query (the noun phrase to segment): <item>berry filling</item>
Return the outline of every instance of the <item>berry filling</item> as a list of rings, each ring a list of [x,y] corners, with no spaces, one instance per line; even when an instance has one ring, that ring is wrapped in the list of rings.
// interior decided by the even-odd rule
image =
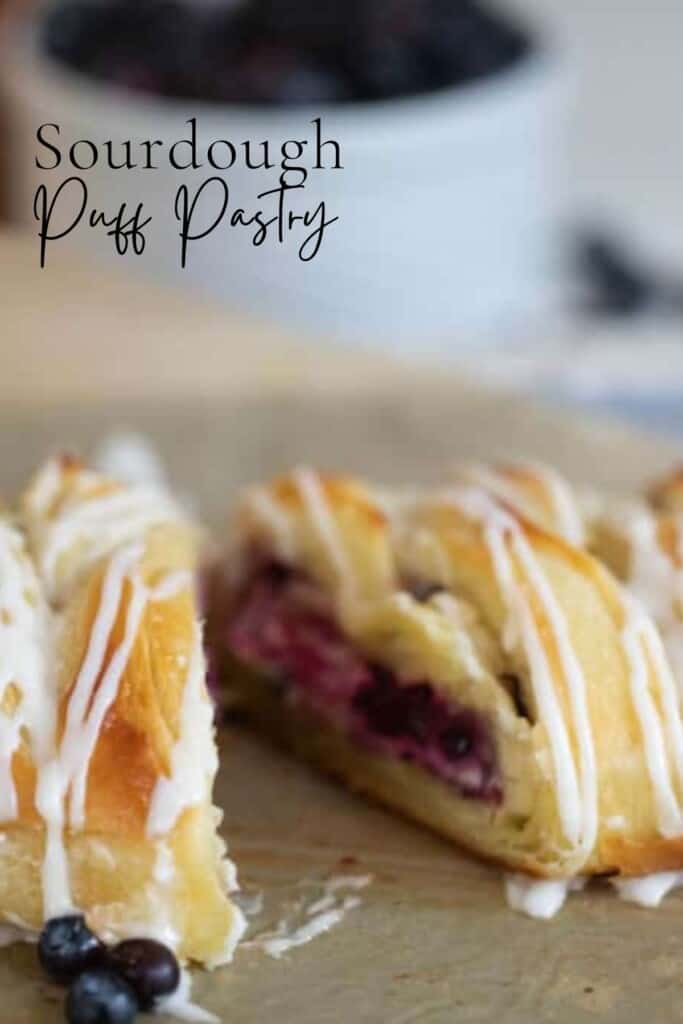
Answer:
[[[455,787],[464,796],[498,804],[502,799],[502,787],[491,731],[483,715],[445,699],[425,680],[402,682],[393,673],[363,658],[338,628],[318,588],[300,574],[271,563],[254,571],[236,599],[231,600],[227,626],[219,622],[220,636],[214,636],[214,645],[248,666],[266,672],[285,699],[299,703],[343,731],[362,747],[386,756],[413,762]]]

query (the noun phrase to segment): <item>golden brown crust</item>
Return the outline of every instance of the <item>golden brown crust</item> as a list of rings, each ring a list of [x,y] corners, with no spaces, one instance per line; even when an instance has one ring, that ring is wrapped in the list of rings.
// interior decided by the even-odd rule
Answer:
[[[64,802],[63,842],[67,853],[73,899],[100,933],[113,936],[128,934],[127,929],[150,931],[175,945],[181,957],[214,964],[229,958],[241,927],[241,917],[227,896],[229,865],[216,829],[220,816],[210,801],[216,759],[209,712],[184,720],[184,708],[193,665],[203,668],[194,585],[198,531],[170,513],[171,499],[142,496],[85,470],[77,461],[68,459],[49,464],[39,473],[21,503],[31,550],[51,603],[54,645],[49,653],[56,723],[53,752],[41,760],[28,734],[13,757],[12,770],[18,804],[18,814],[0,826],[0,916],[39,929],[44,916],[41,874],[46,828],[36,805],[37,782],[48,756],[67,766],[86,744],[85,730],[69,740],[68,722],[75,718],[75,691],[87,694],[81,720],[84,724],[106,692],[110,699],[85,766],[86,780],[83,823],[73,821],[73,774]],[[176,774],[196,766],[177,762],[178,743],[187,728],[199,729],[205,795],[172,805],[162,830],[149,828],[159,786],[176,786]],[[196,698],[209,708],[209,699],[200,673]],[[98,528],[80,527],[84,506]],[[112,615],[110,626],[97,625],[105,612]],[[113,494],[125,504],[106,504]],[[93,645],[98,657],[88,669]]]
[[[582,506],[583,500],[555,469],[542,463],[514,462],[502,462],[491,466],[474,463],[457,466],[454,476],[455,482],[481,488],[500,504],[511,512],[576,545],[582,545],[585,541],[585,528]]]
[[[674,513],[678,514],[683,513],[683,465],[672,470],[668,474],[656,481],[648,488],[647,495],[650,504],[658,511]]]
[[[663,705],[667,682],[649,645],[631,621],[632,609],[618,583],[597,559],[544,524],[542,516],[526,517],[515,504],[463,485],[434,492],[386,492],[347,478],[317,477],[318,495],[310,496],[311,478],[294,474],[260,490],[258,501],[247,495],[238,520],[241,551],[265,548],[312,579],[325,591],[338,625],[365,657],[390,669],[400,679],[430,682],[442,696],[483,713],[493,725],[504,784],[504,802],[500,810],[480,806],[417,769],[361,751],[313,719],[301,723],[302,708],[287,704],[263,717],[268,731],[286,730],[289,743],[352,784],[469,847],[514,869],[551,877],[576,873],[631,873],[638,864],[678,863],[681,841],[661,838],[660,810],[643,740],[645,725],[633,698],[632,672],[642,673],[664,730]],[[525,602],[566,730],[569,752],[583,787],[582,805],[586,807],[591,778],[584,752],[587,741],[595,754],[597,827],[591,848],[580,850],[568,841],[560,813],[552,740],[545,703],[541,703],[537,666],[532,670],[529,643],[521,644],[518,623],[511,647],[508,640],[510,615],[517,607],[503,589],[499,558],[504,559],[518,598]],[[440,586],[455,603],[448,614],[437,601],[415,601],[405,586],[415,580]],[[225,681],[256,712],[270,700],[262,685],[253,682],[254,701],[249,700],[249,688],[233,669]],[[530,473],[509,469],[508,482],[527,489],[539,508],[548,495]],[[516,711],[506,678],[518,679],[528,717]],[[587,727],[577,717],[577,669],[584,680]],[[430,791],[441,793],[436,812]],[[663,753],[673,777],[672,753]],[[567,642],[577,667],[568,666]],[[623,637],[634,630],[628,653]],[[328,523],[320,526],[321,500]],[[475,677],[472,673],[472,654],[479,665]]]
[[[107,713],[91,760],[87,796],[87,826],[97,830],[110,828],[131,835],[144,835],[152,794],[159,778],[170,774],[171,751],[179,736],[182,695],[193,648],[196,613],[190,584],[177,594],[163,601],[147,604],[131,654],[121,678],[116,697]],[[102,581],[106,566],[99,566],[65,612],[62,652],[60,719],[62,732],[67,710],[100,604]],[[131,584],[127,583],[108,643],[100,680],[122,640],[131,594]],[[93,692],[93,701],[100,689],[97,685]]]
[[[264,677],[260,679],[236,666],[230,676],[230,685],[251,725],[310,764],[323,768],[333,778],[344,783],[356,793],[372,799],[429,828],[437,834],[489,863],[511,871],[520,871],[538,878],[551,878],[559,875],[552,865],[533,858],[532,852],[521,865],[519,858],[505,855],[504,847],[492,848],[481,830],[453,816],[453,793],[445,784],[404,762],[388,763],[386,758],[359,749],[338,731],[322,723],[300,706],[283,706],[282,700]],[[617,834],[605,832],[600,842],[600,852],[587,873],[602,876],[634,876],[679,869],[683,860],[683,837],[671,839],[650,838],[645,842],[633,841]]]
[[[683,837],[669,839],[659,838],[650,838],[646,841],[635,841],[623,836],[605,837],[602,843],[601,855],[605,863],[618,865],[618,871],[622,876],[635,877],[667,871],[680,870],[683,859]]]

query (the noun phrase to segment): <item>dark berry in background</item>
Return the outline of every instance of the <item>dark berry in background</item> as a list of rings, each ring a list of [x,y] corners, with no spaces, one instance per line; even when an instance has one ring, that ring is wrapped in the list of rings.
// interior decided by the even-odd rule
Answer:
[[[37,953],[42,967],[56,982],[66,983],[86,969],[102,962],[105,954],[105,948],[98,938],[89,930],[82,915],[74,914],[51,919],[45,925],[39,937]]]
[[[616,316],[627,316],[639,313],[650,306],[657,298],[657,283],[649,269],[642,265],[627,247],[608,235],[589,233],[580,239],[577,248],[577,262],[581,282],[584,286],[586,311],[596,314]]]
[[[529,36],[504,16],[472,0],[248,0],[205,5],[185,0],[60,0],[48,12],[43,25],[43,44],[49,55],[81,72],[131,90],[141,90],[169,97],[222,102],[281,105],[380,100],[464,84],[506,70],[526,55],[530,48]]]
[[[108,965],[119,977],[123,978],[134,991],[141,1009],[146,1010],[151,1009],[159,998],[171,994],[178,986],[180,978],[180,969],[174,954],[164,945],[156,941],[148,939],[129,939],[121,942],[109,952]]]
[[[73,982],[67,997],[65,1011],[68,1024],[132,1024],[137,1014],[139,1007],[135,994],[128,984],[111,970],[101,968],[84,972]]]

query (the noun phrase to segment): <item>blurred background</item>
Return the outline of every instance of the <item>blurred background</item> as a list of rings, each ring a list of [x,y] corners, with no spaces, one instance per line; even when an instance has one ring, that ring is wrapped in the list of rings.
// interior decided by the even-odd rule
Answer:
[[[605,409],[676,436],[683,436],[683,131],[678,107],[683,89],[683,5],[677,0],[501,0],[494,4],[465,0],[121,0],[1,0],[3,49],[0,68],[2,268],[20,264],[33,278],[26,295],[57,274],[51,301],[58,306],[66,265],[88,264],[108,302],[108,280],[125,276],[173,291],[174,303],[186,296],[193,310],[221,308],[306,340],[319,352],[366,351],[457,368],[478,380],[574,407]],[[51,248],[51,266],[38,278],[33,195],[44,180],[54,189],[59,174],[35,168],[35,130],[43,122],[59,122],[64,140],[180,139],[188,117],[198,117],[200,153],[213,140],[311,138],[310,121],[320,116],[325,136],[339,141],[345,169],[310,174],[305,206],[322,202],[335,217],[316,258],[302,264],[293,245],[252,246],[244,232],[219,229],[193,248],[187,269],[180,270],[172,199],[181,180],[198,186],[208,172],[174,173],[162,160],[157,171],[115,172],[100,163],[84,173],[96,206],[145,203],[155,222],[144,257],[115,255],[105,233],[81,230]],[[254,208],[258,190],[276,185],[279,171],[253,172],[237,165],[222,175],[231,188],[231,204]],[[7,303],[15,286],[3,271]],[[37,268],[29,269],[29,236]]]

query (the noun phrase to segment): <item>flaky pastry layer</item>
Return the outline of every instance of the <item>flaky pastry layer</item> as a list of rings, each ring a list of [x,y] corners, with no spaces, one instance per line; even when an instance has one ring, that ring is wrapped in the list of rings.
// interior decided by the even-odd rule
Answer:
[[[357,481],[301,470],[247,493],[238,511],[228,573],[222,579],[223,596],[214,600],[211,629],[227,688],[268,729],[351,784],[485,856],[511,868],[550,878],[577,874],[640,874],[682,866],[683,736],[675,687],[657,630],[643,609],[578,541],[584,525],[559,479],[531,479],[528,471],[507,472],[504,489],[467,475],[439,490],[389,491]],[[377,717],[378,700],[393,710],[406,706],[406,690],[424,710],[426,687],[435,695],[429,708],[438,700],[452,709],[454,722],[472,722],[459,747],[448,740],[453,773],[429,750],[425,755],[403,738],[415,726]],[[358,690],[342,703],[343,680],[315,687],[315,672],[300,652],[312,623],[339,647],[341,636],[357,660]],[[473,756],[473,730],[483,751],[493,746],[502,799],[477,799],[476,789],[457,775],[457,758]],[[263,564],[277,566],[267,579],[294,578],[267,600],[263,595]],[[316,612],[291,610],[303,586],[318,593]],[[275,637],[285,628],[293,634],[299,663]],[[291,672],[297,663],[305,664],[306,687]],[[266,644],[252,620],[264,613]],[[434,739],[443,754],[445,733]],[[360,720],[370,706],[374,720]]]
[[[0,816],[0,918],[38,930],[45,919],[74,906],[82,910],[102,936],[157,935],[173,947],[181,958],[212,964],[229,959],[242,927],[241,915],[228,898],[236,879],[217,830],[221,817],[211,797],[217,762],[213,732],[213,708],[205,686],[205,665],[195,595],[198,536],[166,494],[118,485],[67,459],[51,461],[38,473],[22,498],[17,535],[22,540],[21,561],[28,579],[33,580],[35,619],[44,625],[26,625],[19,638],[29,655],[12,668],[12,679],[3,696],[6,719],[22,724],[12,745],[10,786],[15,800]]]

